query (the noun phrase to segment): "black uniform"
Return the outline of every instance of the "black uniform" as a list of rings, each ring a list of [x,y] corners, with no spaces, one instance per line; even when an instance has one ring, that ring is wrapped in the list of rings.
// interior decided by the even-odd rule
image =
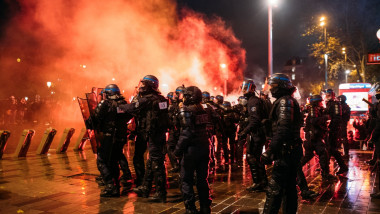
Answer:
[[[225,139],[225,125],[223,121],[224,109],[222,106],[222,104],[217,104],[215,105],[216,109],[215,110],[217,113],[221,118],[221,122],[216,128],[217,149],[216,154],[216,159],[220,159],[221,154],[221,150],[223,150],[223,153],[225,164],[228,165],[229,159],[229,153],[228,146]],[[221,159],[220,162],[221,164]]]
[[[173,172],[175,172],[179,170],[179,164],[177,159],[175,158],[174,153],[175,148],[179,138],[180,133],[179,120],[178,121],[179,109],[178,102],[174,102],[172,99],[173,102],[169,105],[169,109],[168,109],[170,124],[169,129],[169,133],[167,145],[168,156],[172,166],[173,170]]]
[[[376,124],[374,128],[372,133],[371,140],[375,145],[375,152],[374,156],[376,156],[378,162],[379,162],[380,152],[380,101],[378,101],[373,110],[373,112],[376,112],[376,115],[374,115],[376,119]],[[377,192],[377,193],[370,194],[372,198],[380,198],[380,192]],[[380,90],[378,89],[376,96],[377,99],[380,100]],[[377,166],[378,174],[380,171],[380,166]],[[380,181],[380,176],[379,179]],[[380,163],[376,163],[378,164]]]
[[[269,147],[274,156],[274,164],[272,172],[272,177],[268,184],[267,197],[263,213],[278,213],[282,201],[284,200],[283,207],[284,213],[296,213],[297,209],[297,197],[296,180],[297,172],[302,154],[302,141],[300,137],[300,129],[302,122],[302,117],[298,103],[295,99],[288,95],[280,98],[275,101],[270,115],[270,118],[273,123],[272,127],[273,133],[273,137]]]
[[[252,187],[252,191],[260,190],[258,191],[264,190],[267,184],[267,177],[265,169],[265,165],[260,161],[260,157],[266,140],[263,124],[262,126],[262,121],[268,117],[265,113],[263,100],[256,96],[253,91],[244,95],[248,98],[247,108],[249,116],[248,121],[248,125],[239,133],[239,137],[244,138],[247,134],[251,134],[251,138],[247,144],[247,161],[250,167],[251,172],[253,181],[255,183]]]
[[[162,96],[157,92],[151,91],[153,92],[143,95],[139,95],[134,103],[121,106],[122,109],[136,116],[136,124],[137,122],[136,130],[137,136],[135,146],[134,162],[137,179],[141,179],[141,174],[144,169],[140,167],[144,164],[144,153],[148,144],[149,157],[146,163],[146,168],[142,184],[140,189],[143,197],[148,197],[152,186],[152,182],[154,177],[156,178],[156,196],[166,200],[166,178],[164,162],[164,148],[166,140],[166,133],[168,126],[169,119],[168,114],[168,100]]]
[[[239,113],[239,120],[238,124],[239,128],[239,134],[247,127],[249,121],[248,120],[249,115],[248,114],[247,106],[242,104],[238,104],[234,106],[234,110]],[[247,138],[250,138],[250,135],[239,135],[237,144],[236,160],[238,165],[241,166],[243,165],[243,159],[244,147],[247,141]]]
[[[233,111],[228,101],[228,104],[223,104],[222,106],[224,110],[223,111],[222,119],[224,126],[223,145],[227,146],[229,144],[230,151],[229,152],[230,156],[229,159],[225,159],[225,162],[228,163],[230,159],[231,164],[234,164],[236,160],[236,140],[235,142],[237,128],[236,124],[238,123],[239,118],[237,114]]]
[[[181,134],[175,152],[176,156],[182,156],[181,166],[182,192],[186,209],[190,212],[196,213],[195,210],[195,197],[193,189],[194,181],[194,172],[196,172],[196,184],[198,192],[201,209],[201,212],[205,213],[209,213],[212,200],[210,196],[210,190],[207,179],[208,175],[209,153],[209,132],[212,128],[211,119],[212,116],[210,111],[211,107],[209,105],[206,109],[200,104],[191,104],[180,109],[181,121]]]
[[[327,132],[327,117],[323,113],[323,107],[319,106],[311,105],[307,110],[308,115],[306,119],[306,124],[304,129],[306,138],[304,145],[305,155],[302,157],[297,179],[298,179],[298,184],[301,190],[303,198],[307,197],[307,191],[309,191],[305,177],[302,171],[302,167],[311,160],[314,156],[314,150],[318,156],[321,169],[322,179],[325,181],[336,178],[329,174],[329,158],[324,140],[324,138]]]
[[[347,136],[347,125],[350,119],[351,114],[351,110],[347,103],[345,102],[341,102],[342,108],[342,117],[341,132],[340,139],[343,144],[344,148],[344,155],[347,156],[349,155],[349,148]]]
[[[349,169],[342,158],[341,154],[338,150],[338,139],[340,135],[342,125],[342,108],[340,102],[332,99],[326,103],[325,115],[326,113],[330,118],[329,130],[328,134],[328,149],[329,155],[334,157],[336,160],[340,168],[337,174],[340,174],[345,172]]]
[[[274,160],[271,178],[268,185],[263,213],[265,214],[278,212],[282,204],[284,214],[297,212],[297,191],[296,187],[297,181],[297,173],[302,155],[302,141],[300,137],[300,129],[303,123],[303,119],[298,102],[291,96],[296,89],[292,84],[290,79],[284,74],[273,74],[270,78],[268,82],[271,88],[270,89],[272,96],[276,98],[269,116],[269,118],[272,122],[272,128],[273,136],[268,148],[261,158],[264,163],[270,163]]]
[[[106,185],[107,185],[106,190],[111,191],[111,189],[119,188],[119,178],[120,170],[118,164],[122,154],[122,149],[127,140],[127,123],[132,117],[131,115],[120,110],[119,107],[127,103],[123,97],[118,96],[114,99],[109,99],[101,101],[96,108],[94,115],[91,119],[92,119],[96,127],[102,134],[100,145],[98,149],[98,154],[97,163],[102,177]],[[128,166],[123,166],[129,169],[128,162],[122,162]]]

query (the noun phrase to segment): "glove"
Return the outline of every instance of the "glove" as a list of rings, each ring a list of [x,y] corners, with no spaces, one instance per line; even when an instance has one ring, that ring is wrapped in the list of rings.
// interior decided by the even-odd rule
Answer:
[[[261,156],[261,162],[266,165],[272,165],[274,158],[274,156],[271,149],[269,147]]]

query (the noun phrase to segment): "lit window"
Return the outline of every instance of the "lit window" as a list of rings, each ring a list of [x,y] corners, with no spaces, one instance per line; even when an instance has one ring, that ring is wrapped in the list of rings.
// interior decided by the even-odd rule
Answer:
[[[297,68],[293,67],[292,68],[292,72],[295,72],[295,69]]]
[[[295,80],[295,74],[292,74],[292,80]]]

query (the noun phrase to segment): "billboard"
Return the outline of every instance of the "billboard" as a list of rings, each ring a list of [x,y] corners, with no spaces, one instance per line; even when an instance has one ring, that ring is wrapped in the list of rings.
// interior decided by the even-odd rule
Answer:
[[[367,64],[380,64],[380,53],[369,53],[367,57]]]
[[[351,111],[368,111],[368,104],[362,101],[363,97],[364,99],[368,99],[368,92],[343,92],[343,96],[344,94],[347,98],[346,102],[349,106],[351,109]]]

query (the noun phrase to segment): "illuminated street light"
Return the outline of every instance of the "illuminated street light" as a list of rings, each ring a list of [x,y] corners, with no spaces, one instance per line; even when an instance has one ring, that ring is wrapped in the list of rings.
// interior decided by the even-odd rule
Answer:
[[[273,6],[277,6],[278,2],[278,0],[268,0],[268,76],[271,76],[273,72],[273,57],[272,36],[272,8]]]
[[[325,23],[326,19],[323,15],[320,19],[320,25],[323,29],[324,35],[324,49],[325,55],[324,53],[325,63],[325,86],[327,89],[328,85],[327,85],[328,83],[328,56],[326,48],[327,50],[327,38],[326,21]]]
[[[52,84],[52,82],[47,82],[47,87],[50,88]]]
[[[376,35],[379,40],[380,43],[380,29],[379,29],[376,34]]]

